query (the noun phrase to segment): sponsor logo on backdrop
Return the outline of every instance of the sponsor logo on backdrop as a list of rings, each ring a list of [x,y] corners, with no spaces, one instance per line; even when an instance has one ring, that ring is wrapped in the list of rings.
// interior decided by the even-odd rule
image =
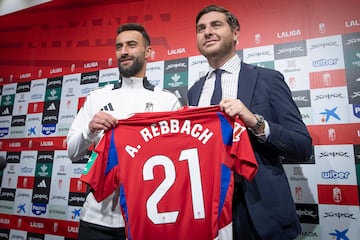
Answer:
[[[343,240],[347,240],[349,239],[347,235],[347,234],[349,230],[348,228],[343,230],[336,229],[335,228],[333,232],[329,232],[328,235],[332,236],[337,239]]]
[[[31,84],[31,82],[27,81],[29,82],[19,82],[17,85],[16,93],[27,92],[31,91],[30,90]]]
[[[168,89],[171,88],[182,87],[187,88],[188,80],[188,59],[186,58],[182,58],[184,59],[181,59],[165,61],[164,66],[164,88]]]
[[[38,154],[37,159],[38,163],[52,163],[54,158],[54,151],[39,151]]]
[[[81,211],[81,208],[74,208],[71,212],[71,219],[74,220],[79,220]]]
[[[351,19],[353,20],[345,21],[344,25],[345,23],[345,27],[349,28],[353,27],[357,27],[360,26],[360,22],[356,19]]]
[[[256,33],[254,36],[254,41],[256,44],[260,44],[262,40],[261,35],[262,34]]]
[[[8,163],[20,163],[21,156],[21,152],[7,152],[7,154],[6,159]]]
[[[292,174],[293,175],[289,176],[289,180],[294,181],[308,181],[308,179],[304,176],[302,168],[303,167],[297,166],[291,168],[293,168]]]
[[[319,33],[323,34],[326,33],[326,24],[324,23],[319,23],[318,27]]]
[[[317,42],[310,44],[309,48],[310,50],[314,50],[318,48],[324,48],[339,47],[340,45],[340,43],[336,41],[327,41],[323,42]]]
[[[321,178],[324,179],[348,179],[350,174],[350,172],[346,171],[339,171],[333,170],[329,170],[327,171],[322,171],[321,174]]]
[[[59,77],[48,78],[47,80],[46,87],[47,91],[48,89],[52,89],[61,88],[62,86],[63,76],[57,76]]]
[[[304,90],[300,91],[293,91],[292,93],[292,97],[298,107],[309,107],[311,106],[310,95],[310,91],[308,90]]]
[[[354,147],[354,152],[355,164],[360,164],[360,145],[353,145]]]
[[[20,75],[20,79],[31,78],[31,73],[21,73]]]
[[[346,86],[346,81],[345,70],[343,69],[338,69],[336,70],[331,70],[315,72],[310,72],[310,83],[311,89],[319,88],[338,87],[342,86]],[[323,92],[326,89],[322,89]]]
[[[49,205],[48,208],[48,215],[47,217],[55,219],[61,219],[65,220],[67,215],[68,206],[64,205]]]
[[[317,189],[318,187],[318,196],[319,204],[323,204],[344,205],[349,205],[358,206],[359,204],[359,199],[357,185],[326,185],[318,184]]]
[[[11,125],[12,127],[17,126],[25,126],[26,120],[26,115],[22,115],[20,116],[13,116],[12,119]]]
[[[26,135],[25,132],[25,127],[12,127],[10,131],[10,138],[21,138],[25,136]]]
[[[16,213],[19,214],[25,214],[26,213],[25,206],[26,208],[26,203],[21,203],[17,205],[16,208],[17,208]]]
[[[10,106],[14,105],[15,95],[16,94],[11,94],[13,95],[6,95],[2,96],[1,101],[1,106]]]
[[[325,219],[326,219],[347,220],[358,220],[358,219],[354,214],[349,212],[331,211],[326,211],[320,216]]]
[[[41,164],[37,164],[36,167],[35,176],[44,177],[51,177],[52,169],[52,164],[50,163],[39,163]]]
[[[71,206],[75,206],[82,207],[83,203],[84,203],[86,198],[86,194],[85,193],[71,192],[70,191],[69,196],[68,205]]]
[[[63,87],[68,84],[71,86],[78,86],[80,83],[80,79],[81,75],[75,74],[73,74],[69,76],[64,76],[63,81]]]
[[[63,72],[63,68],[59,67],[60,68],[53,68],[49,70],[49,73],[52,74],[62,73]]]
[[[39,216],[39,215],[43,215],[46,214],[47,206],[46,204],[42,203],[33,203],[31,209],[33,214]]]
[[[316,204],[302,204],[296,203],[296,211],[301,223],[308,223],[315,224],[319,224],[319,216],[318,205]]]
[[[283,59],[297,57],[305,56],[307,55],[306,42],[304,41],[299,41],[301,42],[296,42],[280,44],[274,45],[274,58],[275,60],[279,59]]]
[[[4,106],[0,106],[0,116],[10,116],[12,114],[13,110],[13,106],[9,106],[5,107]]]
[[[279,32],[276,34],[277,38],[281,39],[284,38],[288,38],[297,36],[301,36],[302,34],[300,29],[295,29],[293,30],[286,31],[282,32]]]
[[[178,48],[176,49],[169,49],[167,52],[167,54],[168,56],[181,54],[186,53],[186,49],[184,48]]]
[[[0,138],[5,137],[9,134],[9,128],[7,127],[5,128],[0,128]]]
[[[9,201],[13,202],[15,199],[15,193],[16,189],[6,188],[2,187],[1,189],[0,196],[0,200]]]
[[[317,59],[312,62],[313,67],[323,67],[335,65],[337,64],[339,59],[337,58],[320,58],[322,59]]]
[[[297,63],[296,59],[290,59],[286,60],[286,67],[283,71],[284,73],[288,73],[299,72],[301,71],[301,68],[299,68]]]
[[[318,153],[317,158],[318,159],[330,159],[328,160],[335,159],[350,159],[350,153],[346,151],[340,151],[342,150],[335,151],[336,150],[332,151],[322,151]]]
[[[33,192],[32,198],[32,202],[35,203],[43,203],[48,204],[49,198],[50,184],[51,178],[49,178],[35,177]]]
[[[87,63],[84,63],[83,67],[85,68],[83,69],[92,68],[96,68],[100,65],[99,64],[98,62],[91,62]]]
[[[34,177],[32,176],[18,176],[17,188],[28,189],[32,189],[34,185]],[[29,173],[33,171],[31,168],[26,168],[26,170],[27,171],[31,171],[27,173]],[[21,168],[21,173],[24,169],[25,170],[24,168]]]
[[[29,100],[27,100],[28,98],[26,93],[18,93],[20,94],[16,94],[15,101],[17,103],[25,103]]]
[[[359,90],[355,89],[350,89],[350,93],[349,96],[350,97],[349,102],[352,103],[360,103],[360,86],[359,88],[358,86]]]
[[[56,124],[58,121],[58,113],[59,112],[55,113],[44,112],[43,114],[42,123],[43,125],[52,124]]]
[[[76,175],[81,175],[83,173],[84,169],[83,167],[77,167],[79,168],[74,168],[73,172],[75,176]]]
[[[355,117],[360,118],[360,104],[353,104],[353,113]]]
[[[56,101],[60,102],[61,94],[61,88],[49,88],[51,89],[47,89],[46,92],[45,97],[45,101]]]
[[[3,86],[3,93],[2,91],[3,96],[8,95],[14,95],[16,92],[16,85],[17,87],[16,83],[12,83],[14,84],[7,84]]]
[[[98,83],[99,79],[99,71],[94,71],[96,72],[91,72],[81,73],[81,78],[80,83],[81,85],[93,83]]]
[[[336,130],[333,128],[329,128],[328,131],[328,139],[331,141],[335,141],[336,139]]]
[[[341,121],[341,120],[340,116],[336,113],[336,111],[338,107],[337,106],[330,109],[326,108],[325,107],[324,111],[320,112],[321,116],[322,114],[321,122],[326,123],[331,119],[333,120],[335,119]]]
[[[245,49],[243,50],[243,54],[244,62],[251,63],[261,62],[272,61],[274,60],[274,50],[272,46],[261,46],[263,47],[258,47]]]

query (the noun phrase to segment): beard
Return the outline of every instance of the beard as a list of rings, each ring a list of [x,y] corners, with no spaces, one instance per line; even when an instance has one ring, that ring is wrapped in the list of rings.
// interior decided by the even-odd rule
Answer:
[[[121,59],[121,57],[118,61],[118,66],[120,73],[123,77],[127,77],[128,78],[136,75],[143,67],[145,63],[145,60],[140,58],[141,57],[133,57],[133,61],[134,61],[132,65],[125,67],[122,66],[120,61]]]
[[[234,45],[234,42],[232,41],[225,41],[219,48],[211,50],[212,49],[207,49],[203,47],[198,45],[198,49],[201,54],[207,58],[214,59],[221,59],[222,57],[227,55],[231,53]]]

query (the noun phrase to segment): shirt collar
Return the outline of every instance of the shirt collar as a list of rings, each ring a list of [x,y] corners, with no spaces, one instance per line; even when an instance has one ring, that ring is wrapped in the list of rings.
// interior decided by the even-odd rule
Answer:
[[[241,67],[241,60],[238,54],[236,54],[228,60],[222,67],[221,65],[221,69],[229,73],[234,74],[239,72]],[[209,65],[209,70],[207,78],[212,74],[215,69],[210,66]]]

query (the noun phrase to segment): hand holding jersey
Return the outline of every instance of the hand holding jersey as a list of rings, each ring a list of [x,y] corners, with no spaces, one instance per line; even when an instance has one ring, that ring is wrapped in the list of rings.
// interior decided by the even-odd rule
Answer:
[[[188,239],[218,239],[227,240],[232,239],[232,219],[231,215],[233,186],[233,170],[249,181],[253,178],[257,170],[257,165],[246,129],[243,124],[238,118],[233,119],[224,114],[217,106],[205,108],[187,108],[172,112],[148,113],[138,113],[125,120],[119,120],[119,124],[114,129],[107,131],[97,146],[81,179],[89,184],[94,190],[94,197],[100,201],[108,196],[116,188],[120,185],[120,204],[125,220],[128,239],[171,239],[175,240]]]
[[[147,80],[145,76],[146,68],[146,61],[151,53],[150,38],[143,26],[137,24],[130,23],[122,25],[118,29],[116,39],[116,55],[121,76],[119,83],[107,85],[101,88],[94,90],[88,95],[84,104],[78,113],[70,128],[67,138],[68,152],[69,157],[73,162],[83,158],[88,152],[90,146],[97,143],[105,131],[115,127],[118,119],[127,117],[130,113],[149,111],[170,111],[180,108],[180,103],[175,95],[153,86]],[[114,192],[101,202],[97,202],[91,192],[87,196],[81,212],[78,240],[96,240],[100,239],[113,240],[125,240],[124,229],[124,222],[120,210],[117,192]]]

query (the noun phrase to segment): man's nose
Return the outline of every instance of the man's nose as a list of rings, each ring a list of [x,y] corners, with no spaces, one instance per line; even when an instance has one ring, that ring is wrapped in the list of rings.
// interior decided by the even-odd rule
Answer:
[[[128,55],[129,51],[129,48],[127,46],[123,46],[120,51],[121,55]]]
[[[206,36],[211,36],[213,33],[213,31],[211,27],[209,26],[207,26],[204,30],[205,37]]]

